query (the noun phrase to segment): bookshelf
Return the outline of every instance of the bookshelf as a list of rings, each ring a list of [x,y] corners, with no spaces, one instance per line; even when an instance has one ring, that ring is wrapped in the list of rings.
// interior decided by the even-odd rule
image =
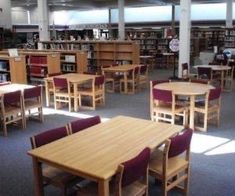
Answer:
[[[224,47],[227,48],[235,48],[235,28],[227,28],[225,31],[224,43]]]
[[[68,49],[79,50],[83,51],[87,53],[87,57],[88,71],[101,71],[101,67],[104,65],[112,64],[116,63],[121,64],[139,64],[139,44],[136,43],[132,41],[43,41],[39,43],[41,43],[44,49],[48,48],[57,49],[65,48]]]
[[[10,81],[13,83],[27,84],[26,69],[25,56],[13,57],[6,56],[0,55],[0,81]]]

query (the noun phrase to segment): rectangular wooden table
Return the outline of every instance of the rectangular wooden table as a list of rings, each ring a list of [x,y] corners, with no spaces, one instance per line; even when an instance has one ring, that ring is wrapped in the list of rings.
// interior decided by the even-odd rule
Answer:
[[[50,99],[49,92],[49,85],[53,83],[53,77],[64,78],[66,78],[68,82],[70,82],[72,84],[74,91],[74,98],[75,96],[74,103],[74,111],[77,111],[78,109],[78,99],[75,97],[78,97],[78,93],[77,92],[78,88],[78,84],[81,84],[93,79],[97,76],[96,75],[82,74],[74,73],[70,73],[68,74],[64,74],[56,76],[48,77],[44,79],[45,83],[45,87],[46,101],[46,105],[48,108]]]
[[[98,182],[98,196],[109,196],[109,182],[112,177],[116,173],[117,167],[119,164],[136,156],[140,151],[146,147],[153,149],[161,144],[165,140],[183,129],[182,126],[154,122],[147,120],[123,116],[118,116],[106,122],[96,125],[85,130],[66,137],[28,152],[28,154],[32,156],[35,185],[35,196],[43,196],[42,169],[42,163],[44,163],[59,168],[75,175],[81,176],[94,181]]]
[[[140,65],[130,64],[126,64],[124,65],[114,66],[106,68],[103,68],[102,71],[104,76],[106,72],[107,73],[117,73],[115,72],[123,73],[124,81],[124,93],[127,94],[128,94],[127,82],[127,78],[128,72],[135,69],[135,67],[139,66]]]
[[[0,87],[0,95],[5,94],[3,93],[13,92],[19,90],[21,90],[23,92],[24,89],[35,87],[33,85],[21,84],[11,83],[13,84],[9,84],[1,86]]]

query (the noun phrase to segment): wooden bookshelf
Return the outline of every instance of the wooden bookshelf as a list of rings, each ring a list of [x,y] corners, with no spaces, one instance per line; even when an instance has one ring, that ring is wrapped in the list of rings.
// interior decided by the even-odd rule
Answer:
[[[0,80],[3,81],[10,81],[13,83],[17,83],[26,84],[27,82],[26,71],[26,67],[25,56],[11,57],[5,55],[1,55],[0,58]]]
[[[140,45],[135,42],[131,41],[43,41],[39,43],[41,43],[44,49],[48,48],[57,49],[55,50],[62,49],[66,49],[81,50],[85,52],[87,52],[88,71],[92,70],[93,71],[99,71],[101,70],[101,66],[111,64],[117,63],[120,64],[139,64],[140,60],[139,59],[139,46]]]
[[[227,48],[235,48],[235,28],[227,28],[225,31],[224,43],[224,47]]]

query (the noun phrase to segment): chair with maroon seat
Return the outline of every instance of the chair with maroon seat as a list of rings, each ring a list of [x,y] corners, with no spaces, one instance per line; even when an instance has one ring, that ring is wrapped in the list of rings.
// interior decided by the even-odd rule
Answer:
[[[212,81],[212,68],[208,67],[198,67],[197,70],[197,79],[206,79],[210,81]]]
[[[157,179],[162,181],[162,185],[163,193],[162,195],[167,196],[167,192],[176,186],[184,191],[185,195],[189,194],[188,193],[189,184],[190,164],[190,146],[193,130],[187,128],[184,132],[176,136],[165,141],[164,145],[163,150],[156,149],[152,154],[149,165],[149,175]],[[179,187],[179,184],[183,182],[184,183],[184,187]]]
[[[59,169],[48,165],[43,165],[42,170],[43,182],[44,186],[48,185],[52,185],[61,189],[61,195],[66,196],[67,194],[68,188],[81,181],[82,179],[78,177]],[[60,127],[51,129],[38,134],[30,138],[32,149],[34,149],[44,145],[48,144],[57,140],[65,137],[69,135],[69,131],[67,127],[66,126],[64,127]]]
[[[80,88],[78,87],[79,102],[79,106],[83,108],[86,108],[95,110],[97,104],[101,104],[104,105],[105,103],[105,90],[104,85],[105,79],[103,75],[97,75],[92,81],[90,85],[85,88]],[[86,105],[82,102],[85,102],[87,99],[88,97],[89,105]]]
[[[99,116],[96,116],[87,118],[83,119],[80,119],[73,121],[68,124],[69,130],[71,134],[75,133],[90,127],[95,125],[101,123],[101,120]]]
[[[71,113],[72,109],[72,99],[74,99],[74,94],[71,89],[71,87],[69,83],[66,78],[53,77],[54,96],[54,106],[56,110],[58,108],[56,103],[68,103],[69,107],[69,110]]]
[[[118,166],[116,174],[113,180],[115,180],[110,182],[110,195],[125,196],[143,196],[143,195],[147,196],[148,194],[148,165],[150,158],[150,148],[146,148],[140,152],[137,156],[129,160],[122,163]],[[81,195],[85,196],[98,195],[97,184],[93,183],[91,183],[86,186],[82,187],[79,187],[77,194],[77,196]]]
[[[195,128],[195,129],[203,131],[207,131],[207,127],[208,123],[209,120],[216,119],[216,125],[219,126],[220,118],[221,99],[221,89],[220,87],[216,87],[218,88],[212,89],[205,95],[205,100],[195,104],[194,111],[196,115],[202,114],[204,115],[203,120],[203,126],[196,125]]]
[[[2,95],[1,106],[1,121],[3,126],[3,130],[4,136],[7,136],[7,125],[13,123],[18,122],[20,121],[22,128],[25,128],[24,119],[24,113],[22,101],[22,96],[21,91],[16,91],[12,92],[6,93]]]
[[[176,96],[172,91],[166,90],[156,89],[152,89],[153,101],[154,102],[152,110],[152,115],[154,115],[150,118],[157,122],[161,121],[166,122],[170,122],[171,124],[175,124],[176,115],[177,116],[182,116],[183,118],[183,125],[187,126],[188,112],[188,108],[185,106],[178,105],[176,102]]]
[[[137,66],[135,68],[130,71],[129,72],[127,76],[127,91],[128,91],[127,93],[133,94],[137,91],[139,90],[139,72],[140,68],[141,67]],[[124,93],[125,89],[125,81],[123,77],[121,80],[120,78],[120,92],[123,93]]]
[[[153,121],[152,116],[153,118],[152,108],[153,110],[154,104],[152,93],[152,89],[153,89],[155,85],[162,83],[166,83],[171,81],[168,80],[151,80],[150,83],[150,116],[152,121]]]

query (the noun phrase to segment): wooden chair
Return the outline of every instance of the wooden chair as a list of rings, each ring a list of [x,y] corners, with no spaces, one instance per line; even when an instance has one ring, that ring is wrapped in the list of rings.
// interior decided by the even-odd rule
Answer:
[[[37,86],[32,88],[26,89],[24,89],[23,96],[23,104],[24,112],[25,128],[26,126],[26,115],[31,116],[35,114],[38,114],[38,118],[40,122],[43,122],[43,111],[42,94],[42,86]],[[34,109],[37,109],[37,111],[33,113],[30,111]],[[26,111],[28,111],[28,114],[26,114]]]
[[[56,103],[68,103],[69,107],[69,110],[71,113],[72,109],[72,101],[74,98],[74,93],[71,91],[71,87],[69,83],[66,78],[59,78],[55,77],[53,78],[54,96],[54,106],[56,110],[58,108]]]
[[[154,86],[158,84],[163,83],[169,82],[169,80],[150,80],[150,115],[152,122],[153,120],[153,109],[155,105],[155,102],[153,101],[153,97],[152,93]]]
[[[152,89],[153,100],[154,102],[152,110],[152,115],[154,115],[150,118],[154,120],[152,121],[157,121],[157,122],[161,121],[166,122],[170,122],[171,124],[175,124],[175,117],[178,116],[182,116],[183,118],[183,125],[187,126],[188,114],[188,108],[184,106],[178,105],[176,102],[176,96],[172,91],[156,89]]]
[[[105,79],[103,75],[99,75],[101,76],[97,76],[92,80],[91,85],[84,87],[78,89],[79,99],[79,103],[80,107],[85,108],[91,109],[95,110],[97,103],[103,104],[104,106],[105,102],[105,90],[104,83]],[[83,102],[83,98],[88,98],[86,97],[90,98],[90,106],[88,105],[84,105]]]
[[[212,73],[212,69],[209,67],[198,67],[197,70],[197,79],[206,79],[212,81],[213,76]]]
[[[228,91],[232,91],[233,87],[234,73],[234,69],[235,65],[233,65],[230,70],[229,69],[225,77],[225,89],[224,90]]]
[[[52,83],[48,82],[48,89],[49,103],[51,102],[49,101],[54,99],[54,92],[53,81]],[[47,74],[47,77],[52,77],[62,75],[62,73],[60,72],[56,73]]]
[[[140,67],[139,82],[139,88],[143,87],[142,86],[146,88],[148,87],[148,81],[149,83],[148,78],[148,65],[141,65]]]
[[[195,126],[195,130],[196,129],[203,131],[207,131],[207,127],[208,123],[209,120],[216,119],[216,123],[218,127],[219,126],[220,116],[221,98],[221,89],[219,86],[218,88],[212,89],[205,95],[205,100],[200,102],[196,102],[194,110],[196,114],[195,116],[201,114],[205,115],[204,116],[203,121],[203,126]]]
[[[101,123],[101,120],[99,116],[96,116],[87,118],[83,119],[80,119],[73,121],[68,124],[69,130],[71,134],[75,133],[90,127],[95,125]]]
[[[7,136],[7,125],[12,123],[19,122],[21,123],[21,127],[24,128],[25,128],[23,111],[22,96],[21,91],[16,91],[12,92],[6,93],[2,95],[1,106],[1,121],[3,126],[3,130],[4,136]]]
[[[127,85],[128,93],[133,94],[139,89],[139,73],[140,67],[139,66],[135,67],[133,70],[132,69],[129,73],[127,77]],[[124,91],[125,81],[123,77],[121,80],[120,78],[120,92],[123,93],[124,93]]]
[[[72,186],[81,181],[82,179],[78,177],[59,169],[53,167],[48,165],[43,165],[43,169],[42,173],[44,186],[48,185],[52,185],[61,189],[61,195],[66,196],[67,194],[68,187]],[[69,131],[67,127],[65,125],[64,127],[60,127],[48,130],[31,137],[30,139],[31,143],[32,149],[34,149],[52,142],[67,136],[69,135]]]
[[[182,78],[185,79],[192,78],[196,78],[197,76],[197,74],[194,74],[190,73],[189,67],[188,63],[182,63]]]
[[[143,196],[143,195],[147,196],[148,194],[148,165],[150,158],[150,150],[149,148],[145,148],[145,149],[132,159],[122,163],[118,166],[116,175],[115,176],[114,181],[111,182],[110,189],[111,194],[109,195],[124,196]],[[97,195],[98,191],[97,188],[97,184],[93,183],[91,183],[86,186],[82,187],[79,187],[77,194],[77,196],[90,196]]]
[[[149,165],[149,174],[155,178],[162,181],[162,185],[163,193],[162,195],[167,196],[168,191],[169,191],[175,187],[181,188],[184,191],[185,195],[188,195],[189,184],[190,164],[190,146],[193,130],[187,128],[183,133],[165,141],[163,150],[156,149],[152,154]],[[184,182],[183,187],[180,187],[179,184]]]

